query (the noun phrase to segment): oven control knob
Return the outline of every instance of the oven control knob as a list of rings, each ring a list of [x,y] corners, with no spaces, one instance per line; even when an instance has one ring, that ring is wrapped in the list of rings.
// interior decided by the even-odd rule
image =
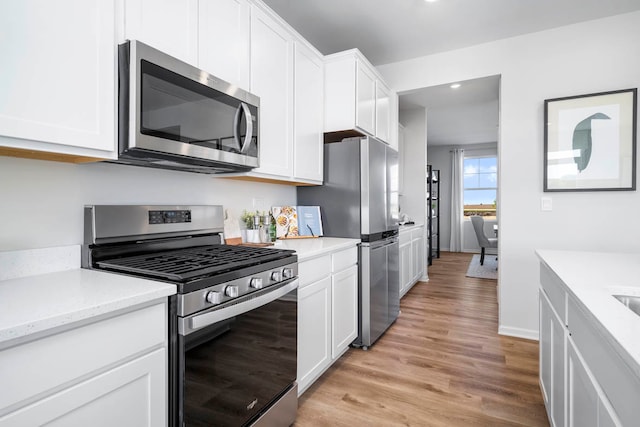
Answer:
[[[257,289],[262,289],[263,287],[263,282],[262,278],[258,277],[253,277],[255,278],[251,278],[250,283],[249,282],[250,287]]]
[[[221,304],[223,295],[219,292],[213,291],[211,291],[206,294],[206,301],[212,304]]]
[[[293,277],[293,269],[291,268],[284,268],[283,273],[283,275],[284,279],[288,279]]]
[[[281,272],[279,271],[273,271],[271,274],[271,281],[277,282],[282,280],[281,277]]]
[[[230,285],[228,286],[226,286],[224,292],[226,296],[234,298],[238,296],[238,286]]]

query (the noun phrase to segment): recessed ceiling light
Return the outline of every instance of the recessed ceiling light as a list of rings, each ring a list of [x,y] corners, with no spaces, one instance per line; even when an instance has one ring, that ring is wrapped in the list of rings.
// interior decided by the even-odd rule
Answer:
[[[439,0],[437,0],[424,0],[427,2],[435,2]]]
[[[460,86],[461,88],[461,84],[459,83],[453,83],[455,84],[451,84],[450,87],[450,88],[455,89],[459,88]]]

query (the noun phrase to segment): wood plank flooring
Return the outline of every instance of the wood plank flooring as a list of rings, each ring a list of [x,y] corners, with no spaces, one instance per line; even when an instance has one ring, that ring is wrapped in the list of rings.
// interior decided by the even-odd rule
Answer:
[[[367,351],[352,348],[300,397],[296,426],[549,426],[538,382],[538,342],[498,335],[496,281],[464,277],[472,254],[444,253],[429,269],[430,281],[417,283],[402,300],[400,317],[381,339]]]

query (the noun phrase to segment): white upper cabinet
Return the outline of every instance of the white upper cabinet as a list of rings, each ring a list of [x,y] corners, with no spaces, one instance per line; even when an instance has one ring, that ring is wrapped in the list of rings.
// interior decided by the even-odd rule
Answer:
[[[323,143],[322,139],[323,133],[323,63],[321,55],[301,42],[295,42],[295,67],[294,78],[295,82],[294,95],[294,177],[299,180],[307,180],[322,183],[323,177]]]
[[[293,177],[293,113],[293,52],[294,46],[292,34],[285,28],[257,7],[252,7],[251,18],[251,78],[250,91],[260,98],[260,167],[254,171],[261,173],[287,177]]]
[[[248,0],[199,0],[198,43],[198,59],[200,68],[232,84],[242,88],[248,91],[250,76],[249,66],[250,44],[250,5]]]
[[[195,66],[197,64],[198,28],[198,0],[125,0],[125,38],[138,40],[179,59]]]
[[[356,126],[360,128],[369,134],[376,135],[376,118],[377,114],[376,109],[376,79],[374,73],[360,60],[356,62],[356,71],[357,69],[356,82],[357,87],[356,94],[357,98],[356,105]]]
[[[355,130],[365,134],[375,136],[397,148],[397,139],[391,132],[398,127],[392,121],[397,119],[392,110],[395,106],[395,93],[389,89],[373,67],[357,49],[354,49],[325,57],[325,117],[324,132],[338,132],[348,130]]]
[[[390,108],[390,104],[391,90],[381,81],[379,79],[376,83],[375,110],[376,115],[375,126],[375,135],[385,141],[390,142],[390,123],[391,119]]]
[[[0,44],[0,154],[12,153],[24,157],[38,157],[33,151],[65,154],[73,156],[65,160],[78,161],[80,156],[103,158],[112,158],[115,152],[116,70],[115,2],[104,0],[73,1],[69,0],[49,1],[4,0],[0,17],[0,26],[3,40]]]

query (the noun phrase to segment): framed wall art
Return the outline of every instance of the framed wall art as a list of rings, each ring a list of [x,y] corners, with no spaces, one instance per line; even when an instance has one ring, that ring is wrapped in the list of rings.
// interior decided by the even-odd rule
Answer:
[[[591,191],[636,190],[636,145],[637,89],[630,89],[545,100],[544,109],[544,191]]]

